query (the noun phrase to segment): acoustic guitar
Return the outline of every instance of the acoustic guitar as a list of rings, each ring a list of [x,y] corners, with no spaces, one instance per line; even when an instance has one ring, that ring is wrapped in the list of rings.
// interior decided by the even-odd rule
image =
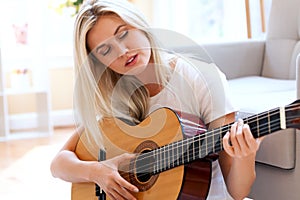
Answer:
[[[138,199],[148,200],[159,199],[206,199],[209,189],[211,174],[211,161],[217,153],[223,150],[222,138],[230,128],[232,123],[210,131],[205,131],[203,126],[179,117],[178,113],[168,108],[160,108],[152,113],[144,120],[139,124],[135,125],[118,118],[105,118],[99,125],[104,137],[105,153],[101,150],[102,159],[108,159],[124,153],[132,153],[136,154],[135,158],[130,161],[119,169],[120,174],[127,180],[139,188],[139,193],[132,194]],[[256,138],[270,134],[283,129],[300,127],[300,99],[291,104],[273,109],[242,119],[249,125],[253,135]],[[105,199],[105,194],[98,186],[93,183],[73,183],[71,192],[72,200],[87,200]],[[98,160],[86,148],[83,140],[79,140],[75,151],[79,158],[83,160]],[[186,137],[186,132],[193,132],[197,133],[202,132],[191,137]]]

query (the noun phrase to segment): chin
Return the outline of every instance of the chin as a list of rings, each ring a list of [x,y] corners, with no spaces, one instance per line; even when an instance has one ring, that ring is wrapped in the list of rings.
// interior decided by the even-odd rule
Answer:
[[[145,69],[147,65],[143,64],[143,65],[136,66],[132,68],[125,73],[127,75],[138,75],[142,73]]]

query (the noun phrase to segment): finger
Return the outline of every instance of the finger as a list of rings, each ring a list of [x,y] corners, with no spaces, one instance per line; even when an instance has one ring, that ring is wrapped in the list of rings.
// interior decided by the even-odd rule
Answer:
[[[118,180],[117,178],[117,183],[124,188],[128,190],[136,193],[139,192],[139,189],[135,186],[130,183],[123,178],[124,177],[119,176]]]
[[[116,159],[116,164],[119,165],[122,163],[127,163],[131,161],[131,159],[135,158],[136,156],[136,154],[135,154],[126,153],[122,154],[114,158],[115,161]]]
[[[122,197],[117,191],[113,190],[111,191],[113,192],[108,192],[107,194],[109,198],[109,199],[116,200],[124,200],[127,198]]]
[[[228,131],[223,138],[223,146],[226,153],[232,157],[234,156],[234,149],[231,145],[230,147],[229,140],[230,135],[229,131]]]
[[[247,154],[248,152],[249,147],[248,146],[247,142],[245,141],[244,128],[244,124],[242,119],[238,119],[237,125],[236,138],[238,142],[241,155],[242,154]]]
[[[264,140],[265,136],[258,138],[256,138],[256,143],[257,141],[258,146],[260,146],[261,142]]]
[[[257,151],[259,149],[260,145],[264,138],[265,137],[260,137],[262,138],[258,138],[254,139],[254,143],[256,144],[256,149],[255,150]]]
[[[122,186],[120,188],[122,189],[118,191],[125,199],[135,200],[136,199],[132,194],[132,193]]]
[[[115,184],[111,184],[107,191],[106,191],[108,195],[112,197],[111,199],[121,200],[125,199],[124,200],[132,199],[133,200],[136,198],[133,195],[124,188],[122,187],[124,186],[118,185],[116,182]]]
[[[256,152],[258,145],[258,144],[252,134],[250,130],[250,128],[248,124],[245,124],[243,128],[243,131],[245,139],[249,149],[255,149]]]
[[[114,189],[115,190],[115,194],[114,194],[116,198],[118,196],[117,200],[118,198],[119,200],[121,196],[121,199],[131,200],[135,200],[135,197],[125,188],[121,186],[119,186]]]
[[[255,139],[258,145],[258,147],[259,147],[261,143],[264,139],[266,136],[263,136]]]
[[[230,138],[232,146],[234,149],[235,156],[236,155],[240,155],[241,153],[241,148],[237,140],[237,122],[236,122],[232,125],[230,133]]]

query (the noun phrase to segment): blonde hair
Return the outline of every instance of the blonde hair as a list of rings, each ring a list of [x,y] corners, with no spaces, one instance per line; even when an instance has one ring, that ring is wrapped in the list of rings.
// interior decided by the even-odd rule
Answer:
[[[87,46],[87,33],[93,27],[100,16],[108,14],[114,14],[120,17],[126,23],[144,32],[150,43],[151,47],[151,55],[155,64],[160,67],[156,67],[156,75],[160,84],[164,86],[167,84],[167,78],[170,72],[170,68],[164,62],[159,52],[159,45],[154,36],[150,31],[150,28],[143,15],[132,5],[125,0],[89,0],[84,2],[76,18],[74,34],[74,50],[75,72],[76,80],[74,94],[75,118],[78,123],[85,128],[85,132],[89,143],[96,144],[98,147],[103,148],[102,136],[98,126],[98,121],[105,117],[121,117],[137,123],[144,119],[148,111],[149,95],[146,89],[135,77],[127,75],[123,76],[111,70],[98,61],[95,57],[89,55],[89,50]]]

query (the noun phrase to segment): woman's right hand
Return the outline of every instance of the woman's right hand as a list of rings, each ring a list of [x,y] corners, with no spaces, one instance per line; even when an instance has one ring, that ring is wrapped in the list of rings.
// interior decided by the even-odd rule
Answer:
[[[132,159],[136,156],[133,154],[126,153],[115,157],[114,158],[99,162],[93,162],[92,165],[90,177],[91,181],[92,181],[99,185],[101,189],[105,191],[106,195],[111,199],[113,200],[130,199],[135,199],[135,197],[130,193],[133,192],[138,192],[138,188],[127,181],[120,175],[118,170],[119,166],[123,163],[129,163],[131,159]]]

